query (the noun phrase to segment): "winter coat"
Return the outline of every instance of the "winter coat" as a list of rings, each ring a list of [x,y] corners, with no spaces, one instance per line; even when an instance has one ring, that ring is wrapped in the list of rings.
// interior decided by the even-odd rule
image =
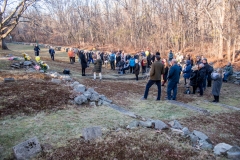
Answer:
[[[40,50],[39,46],[35,46],[34,49],[35,52],[39,52]]]
[[[191,71],[190,80],[190,86],[197,86],[197,82],[198,70],[193,70]]]
[[[206,70],[204,66],[203,68],[201,68],[198,72],[197,78],[197,82],[198,84],[203,83],[204,80],[206,76]]]
[[[174,56],[172,52],[170,52],[168,56],[170,62],[174,57]]]
[[[135,65],[135,59],[133,58],[132,57],[129,61],[129,63],[130,67],[134,67]]]
[[[81,59],[81,64],[82,68],[87,68],[87,61],[85,56],[81,51],[79,54],[80,61]]]
[[[224,69],[225,74],[227,74],[232,75],[233,73],[233,69],[231,65],[229,66],[227,65]]]
[[[164,69],[163,80],[166,81],[167,81],[168,71],[169,69],[167,65]]]
[[[116,57],[114,53],[111,53],[109,58],[111,62],[112,61],[115,61],[116,59]]]
[[[101,73],[102,65],[102,60],[100,59],[98,59],[94,61],[94,67],[93,72],[100,73]]]
[[[190,77],[192,65],[191,67],[191,61],[189,60],[187,60],[186,68],[183,70],[184,75],[183,76],[184,78],[189,79]]]
[[[50,48],[52,49],[49,49],[49,53],[50,55],[54,55],[55,53],[54,49]]]
[[[211,75],[212,81],[213,79],[212,94],[215,96],[219,96],[220,94],[221,87],[222,85],[222,77],[219,73],[213,72]]]
[[[118,55],[116,57],[116,63],[120,62],[121,61],[121,57],[122,56]]]
[[[135,75],[139,75],[140,67],[139,63],[135,63],[134,71]]]
[[[71,57],[75,57],[75,55],[73,51],[68,51],[68,56]]]
[[[174,84],[179,82],[180,74],[180,69],[178,65],[176,64],[171,67],[170,68],[167,78],[170,85],[172,82]]]
[[[150,80],[161,80],[162,73],[163,75],[164,73],[164,66],[161,61],[156,61],[152,64],[150,72]]]
[[[145,57],[143,60],[142,58],[141,65],[142,66],[147,66],[147,59]]]

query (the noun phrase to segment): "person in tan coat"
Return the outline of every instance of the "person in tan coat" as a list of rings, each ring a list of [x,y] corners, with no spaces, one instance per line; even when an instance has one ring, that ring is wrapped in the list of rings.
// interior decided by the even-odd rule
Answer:
[[[159,101],[161,96],[161,78],[163,73],[164,75],[164,66],[160,60],[161,59],[159,55],[156,55],[155,59],[157,60],[152,64],[152,66],[150,72],[150,79],[147,84],[145,90],[144,96],[140,99],[142,100],[146,100],[148,95],[149,90],[153,84],[156,84],[158,88],[158,92],[157,99],[155,100]]]

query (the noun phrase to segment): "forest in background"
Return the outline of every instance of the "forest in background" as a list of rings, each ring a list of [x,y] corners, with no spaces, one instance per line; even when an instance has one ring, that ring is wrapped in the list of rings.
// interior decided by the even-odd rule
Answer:
[[[102,47],[107,46],[109,50],[118,48],[126,50],[137,51],[148,48],[153,51],[159,51],[163,53],[171,49],[176,52],[180,51],[184,53],[193,53],[201,55],[205,55],[234,62],[238,50],[240,50],[240,0],[57,0],[44,0],[46,1],[36,2],[37,4],[25,11],[21,19],[22,23],[19,23],[16,27],[10,34],[13,41],[35,42],[82,47],[90,45]]]

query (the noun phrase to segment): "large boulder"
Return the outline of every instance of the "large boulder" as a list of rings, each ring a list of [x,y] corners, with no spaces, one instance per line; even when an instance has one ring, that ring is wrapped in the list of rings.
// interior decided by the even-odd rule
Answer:
[[[240,147],[236,146],[233,146],[232,148],[227,151],[227,156],[229,159],[236,160],[240,160]]]
[[[88,128],[84,128],[82,132],[82,134],[85,140],[89,140],[96,139],[102,136],[102,131],[100,127],[92,127]]]
[[[188,136],[190,133],[189,129],[186,127],[185,127],[181,130],[184,132],[184,136]]]
[[[208,142],[210,141],[204,140],[199,140],[199,144],[201,149],[208,150],[212,150],[213,149],[213,145],[210,143]]]
[[[83,96],[85,95],[81,95],[76,97],[75,96],[74,100],[76,104],[80,105],[84,103],[87,103],[88,101],[87,97]]]
[[[34,138],[28,139],[28,140],[21,143],[13,147],[14,154],[16,159],[19,160],[23,160],[32,158],[42,151],[42,149],[38,140],[35,136]]]
[[[82,94],[88,98],[86,99],[89,99],[90,101],[90,99],[92,95],[93,94],[88,91],[86,91]]]
[[[172,128],[177,129],[182,129],[183,128],[179,122],[176,120],[172,120],[174,121],[169,122],[169,124]]]
[[[220,155],[224,153],[225,153],[232,148],[232,146],[228,144],[224,143],[220,143],[218,144],[214,147],[214,151],[213,149],[215,155]]]
[[[90,101],[94,102],[92,101],[98,101],[99,99],[99,94],[97,93],[93,93],[91,96]]]
[[[125,128],[129,129],[133,129],[138,127],[139,125],[139,121],[133,121]]]
[[[153,122],[149,120],[147,121],[141,121],[139,122],[139,126],[149,128],[153,127]]]
[[[70,85],[73,89],[74,88],[80,84],[78,81],[74,81],[76,82],[74,82]]]
[[[193,134],[199,138],[199,139],[204,140],[208,139],[208,136],[207,136],[203,133],[199,131],[194,130],[193,133]]]
[[[86,87],[84,85],[80,84],[78,86],[77,84],[74,88],[74,91],[81,93],[84,93],[86,89]]]
[[[163,130],[164,129],[168,129],[169,127],[163,122],[159,120],[156,120],[153,122],[155,126],[155,129]]]

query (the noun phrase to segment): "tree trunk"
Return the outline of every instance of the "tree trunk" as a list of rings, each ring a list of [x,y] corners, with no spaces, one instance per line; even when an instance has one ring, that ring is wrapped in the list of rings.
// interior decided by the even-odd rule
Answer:
[[[0,49],[4,50],[8,50],[8,48],[6,44],[4,39],[1,39],[0,42]]]
[[[236,47],[236,38],[234,38],[232,52],[233,52],[232,55],[232,63],[236,62],[235,61],[235,57]]]

